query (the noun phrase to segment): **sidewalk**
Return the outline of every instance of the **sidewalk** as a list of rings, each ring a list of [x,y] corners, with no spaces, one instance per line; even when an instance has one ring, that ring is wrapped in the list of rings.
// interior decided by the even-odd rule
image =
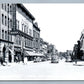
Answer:
[[[73,62],[73,65],[78,66],[84,66],[84,61],[77,61],[77,63]]]

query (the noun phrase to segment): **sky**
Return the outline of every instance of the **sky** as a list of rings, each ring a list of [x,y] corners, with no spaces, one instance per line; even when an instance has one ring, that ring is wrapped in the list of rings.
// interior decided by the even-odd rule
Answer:
[[[23,4],[30,12],[35,18],[37,20],[35,20],[38,24],[39,27],[41,31],[40,33],[40,37],[44,39],[43,40],[55,45],[57,50],[60,52],[61,50],[61,52],[65,52],[67,50],[73,50],[74,44],[76,44],[79,39],[80,39],[81,33],[84,28],[84,4],[80,4],[70,3],[72,4],[68,3],[64,4],[65,3],[58,3],[60,4],[56,3],[26,3],[24,4]]]

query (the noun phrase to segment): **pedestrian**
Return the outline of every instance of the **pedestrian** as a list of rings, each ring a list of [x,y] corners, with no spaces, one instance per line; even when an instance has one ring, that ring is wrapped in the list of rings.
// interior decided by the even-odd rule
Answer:
[[[77,59],[75,59],[75,64],[77,64]]]
[[[0,58],[1,65],[6,66],[2,63],[4,62],[3,59],[3,58]]]

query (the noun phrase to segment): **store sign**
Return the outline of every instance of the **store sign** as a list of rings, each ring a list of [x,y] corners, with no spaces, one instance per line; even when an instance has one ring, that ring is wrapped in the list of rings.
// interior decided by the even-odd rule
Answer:
[[[19,33],[17,31],[15,32],[11,31],[10,34],[14,34],[12,35]]]

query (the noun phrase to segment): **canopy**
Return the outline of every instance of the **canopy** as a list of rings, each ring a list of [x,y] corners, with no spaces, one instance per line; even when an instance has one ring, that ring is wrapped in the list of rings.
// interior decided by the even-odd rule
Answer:
[[[16,54],[12,51],[14,50],[12,50],[9,48],[8,48],[12,55],[14,55]]]
[[[25,51],[25,55],[28,56],[46,56],[44,54],[32,52],[30,51]]]

